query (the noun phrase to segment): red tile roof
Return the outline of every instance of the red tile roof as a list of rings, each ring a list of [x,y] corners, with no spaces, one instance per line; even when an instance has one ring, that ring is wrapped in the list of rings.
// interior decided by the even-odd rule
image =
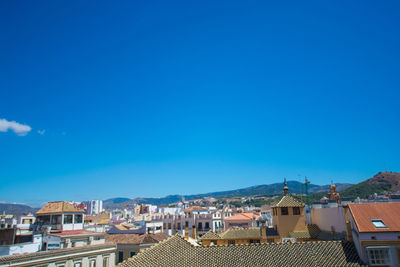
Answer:
[[[104,235],[104,233],[92,232],[93,231],[79,230],[67,230],[65,231],[53,233],[49,233],[52,235],[59,236],[67,236],[84,235]]]
[[[259,214],[255,213],[239,213],[239,214],[226,218],[225,217],[225,221],[241,221],[248,220],[250,221],[259,217]]]
[[[378,203],[356,204],[348,204],[352,217],[353,217],[359,232],[395,232],[400,231],[400,203]],[[376,228],[373,224],[371,220],[376,219],[381,220],[388,228]]]

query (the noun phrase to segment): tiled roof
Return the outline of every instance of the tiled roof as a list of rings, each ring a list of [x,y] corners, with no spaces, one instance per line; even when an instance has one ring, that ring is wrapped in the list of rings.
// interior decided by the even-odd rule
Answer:
[[[37,212],[36,211],[36,215],[59,214],[58,213],[70,212],[83,213],[84,213],[84,211],[75,207],[75,206],[67,202],[63,201],[57,201],[55,202],[49,202]]]
[[[91,245],[71,248],[61,249],[31,253],[27,253],[22,255],[18,255],[6,256],[0,257],[0,263],[5,263],[5,264],[13,262],[20,262],[29,260],[40,259],[40,258],[54,256],[63,255],[76,252],[82,252],[102,249],[109,248],[115,248],[114,244],[109,243],[107,244]]]
[[[283,196],[280,201],[276,204],[271,207],[304,207],[304,204],[292,197],[293,196],[285,195],[287,196]]]
[[[317,238],[320,232],[321,232],[318,226],[316,225],[307,225],[307,231],[297,232],[289,232],[289,233],[291,237],[304,239]]]
[[[235,215],[224,219],[226,221],[238,221],[251,220],[255,219],[260,215],[256,213],[240,213]]]
[[[200,238],[202,239],[220,239],[220,236],[210,230],[211,231],[209,231]]]
[[[200,211],[206,211],[208,210],[204,208],[199,206],[193,206],[191,207],[190,207],[184,210],[184,212]]]
[[[63,237],[80,236],[94,236],[92,235],[100,236],[104,236],[104,233],[90,231],[84,230],[66,230],[66,231],[51,233],[49,234],[51,235]]]
[[[312,242],[290,243],[257,244],[245,245],[213,246],[210,247],[198,246],[193,246],[177,234],[147,249],[143,250],[136,255],[120,264],[119,267],[138,266],[360,266],[361,263],[353,243],[342,241],[324,241]]]
[[[91,222],[100,225],[105,225],[109,223],[111,219],[110,218],[110,213],[105,213],[107,212],[103,213],[93,216],[88,215],[84,217],[85,222]]]
[[[157,243],[169,237],[170,236],[164,233],[157,233],[155,234],[116,234],[106,235],[105,239],[108,241],[112,242],[115,244],[140,244]]]
[[[231,228],[219,234],[220,238],[225,239],[231,239],[256,238],[260,238],[261,236],[261,230],[258,226],[253,228],[249,228],[245,229],[241,228]],[[276,236],[279,234],[272,228],[266,227],[266,232],[267,236]]]
[[[230,228],[227,230],[218,234],[215,233],[210,231],[205,234],[205,235],[201,237],[202,240],[211,239],[211,240],[218,239],[251,239],[257,239],[261,238],[261,230],[258,226],[253,228]],[[269,236],[278,236],[278,235],[277,231],[272,228],[267,227],[266,230],[266,235]]]
[[[388,203],[376,203],[354,204],[348,204],[352,217],[353,217],[359,232],[387,232],[400,231],[400,202],[390,202]],[[373,219],[380,219],[388,228],[375,228],[371,221]]]

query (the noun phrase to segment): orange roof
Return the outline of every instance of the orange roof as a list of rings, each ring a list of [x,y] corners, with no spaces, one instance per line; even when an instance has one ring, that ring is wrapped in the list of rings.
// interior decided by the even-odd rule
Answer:
[[[396,202],[391,203],[378,203],[356,204],[348,204],[351,214],[354,220],[359,232],[395,232],[400,231],[400,203]],[[386,228],[376,228],[372,222],[373,219],[381,220],[386,226]]]
[[[251,220],[255,219],[260,215],[256,213],[239,213],[239,214],[226,218],[225,221],[236,221]]]
[[[36,215],[58,214],[61,213],[69,212],[84,213],[84,211],[75,207],[75,206],[67,202],[63,201],[57,201],[55,202],[49,202],[37,212],[36,211]]]
[[[185,209],[184,212],[200,211],[206,211],[208,210],[204,208],[199,206],[192,206],[192,207]]]

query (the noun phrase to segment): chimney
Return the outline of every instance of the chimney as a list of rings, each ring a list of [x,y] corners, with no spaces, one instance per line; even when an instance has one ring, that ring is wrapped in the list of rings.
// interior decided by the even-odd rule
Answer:
[[[192,238],[196,240],[197,238],[196,226],[193,224],[192,229]]]
[[[186,220],[185,225],[185,229],[184,238],[185,240],[189,240],[189,229],[188,224],[189,224]]]
[[[347,240],[352,242],[353,241],[351,228],[349,212],[349,208],[348,205],[345,205],[343,206],[344,210],[345,226],[346,234],[346,238]]]
[[[264,220],[262,221],[261,222],[261,238],[262,240],[266,240],[267,239],[266,230],[266,225]]]

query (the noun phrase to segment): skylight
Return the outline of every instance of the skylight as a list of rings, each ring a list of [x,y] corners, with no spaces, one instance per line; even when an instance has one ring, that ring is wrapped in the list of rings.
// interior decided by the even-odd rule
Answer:
[[[376,227],[374,228],[387,228],[387,227],[383,222],[382,220],[378,219],[375,219],[371,220],[372,224]]]

